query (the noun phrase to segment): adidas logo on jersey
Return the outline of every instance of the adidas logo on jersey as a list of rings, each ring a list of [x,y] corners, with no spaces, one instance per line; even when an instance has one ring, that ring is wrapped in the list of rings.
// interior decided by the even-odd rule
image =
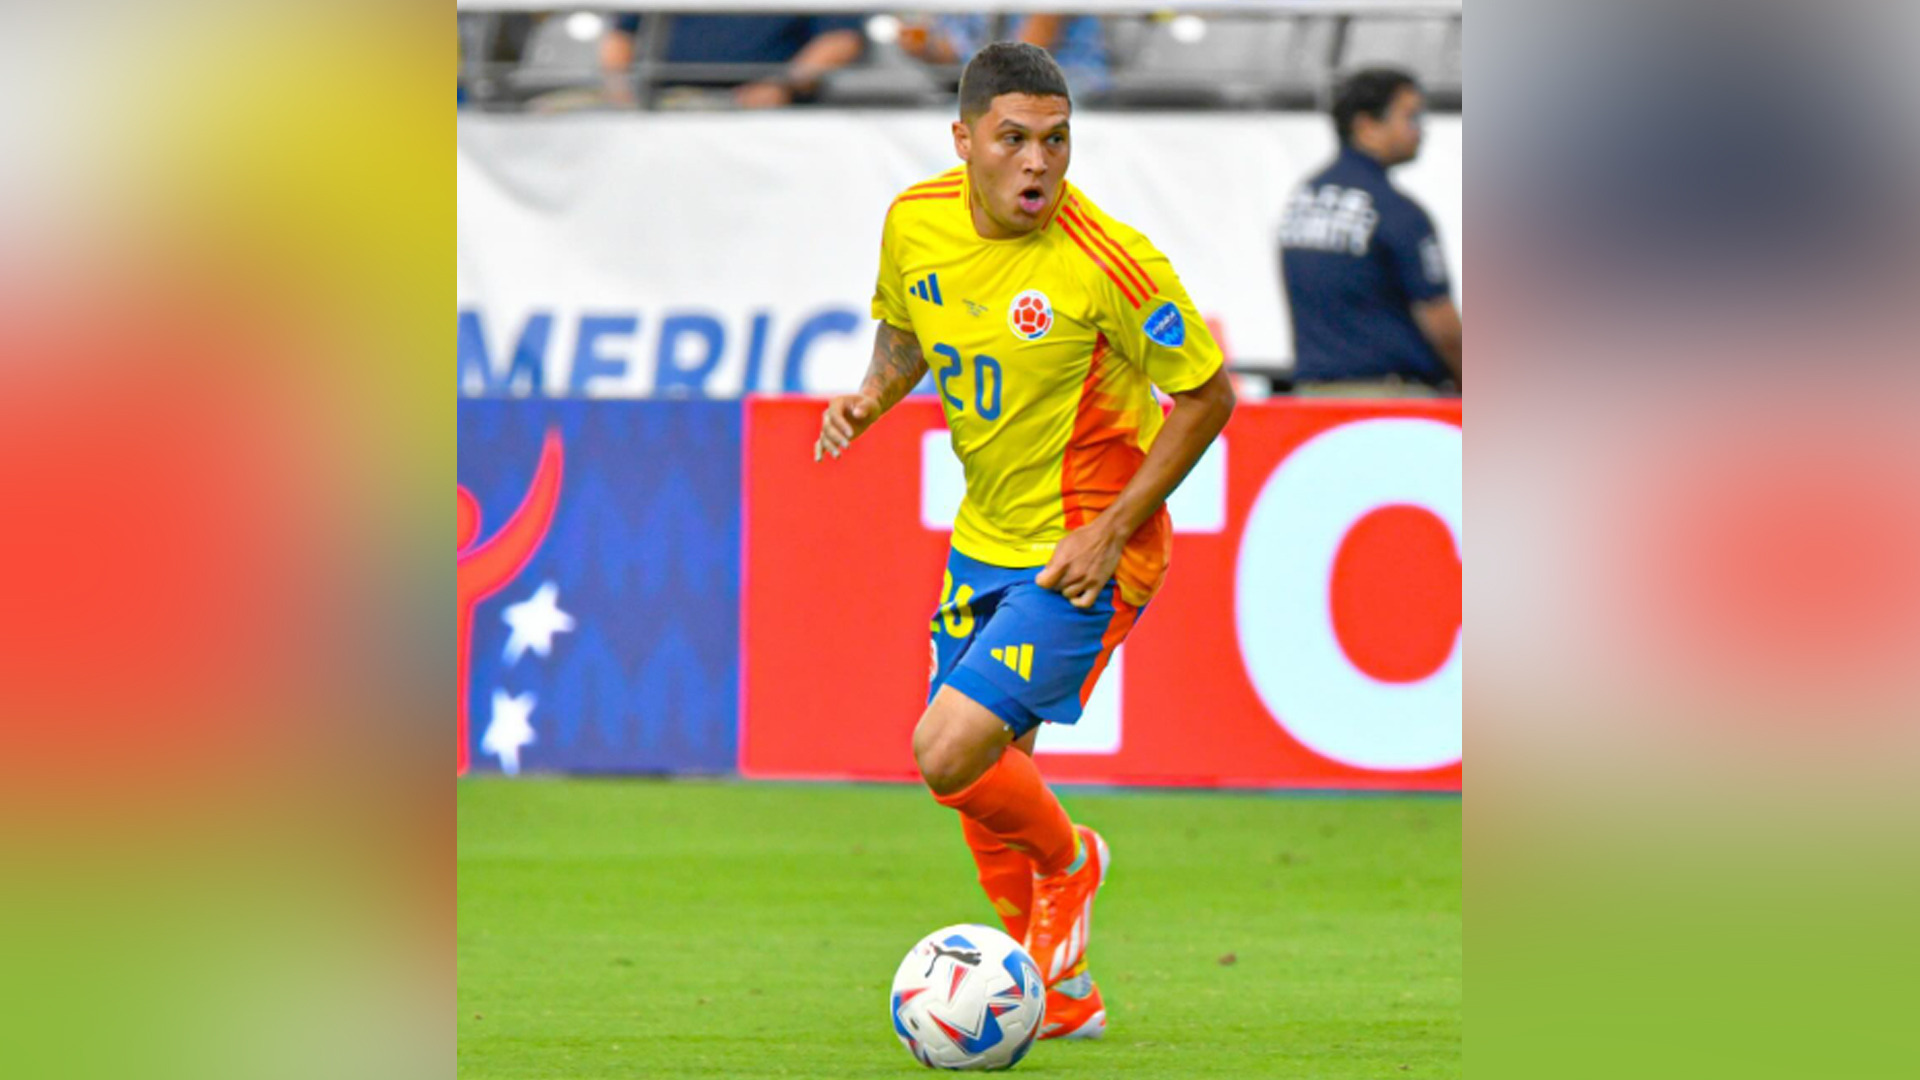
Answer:
[[[911,294],[936,306],[943,306],[941,295],[937,279],[937,274],[929,274],[926,278],[913,284],[908,290]]]
[[[991,650],[991,656],[1004,664],[1024,681],[1030,681],[1033,652],[1033,647],[1030,643]]]

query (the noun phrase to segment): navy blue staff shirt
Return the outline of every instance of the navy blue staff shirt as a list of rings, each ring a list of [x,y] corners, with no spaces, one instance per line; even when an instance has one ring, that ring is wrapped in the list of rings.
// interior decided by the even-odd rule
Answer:
[[[1283,227],[1280,257],[1294,331],[1297,381],[1375,380],[1395,376],[1432,385],[1451,384],[1451,372],[1414,322],[1412,306],[1450,295],[1448,271],[1427,211],[1392,187],[1385,168],[1371,157],[1349,146],[1329,168],[1306,182],[1291,198]]]

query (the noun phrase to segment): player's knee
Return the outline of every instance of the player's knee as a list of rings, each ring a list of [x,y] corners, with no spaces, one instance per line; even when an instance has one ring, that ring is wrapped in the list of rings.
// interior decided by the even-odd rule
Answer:
[[[955,754],[924,721],[915,731],[913,747],[915,762],[924,781],[937,794],[949,794],[956,769]]]
[[[962,742],[940,726],[923,719],[915,730],[914,739],[915,760],[923,779],[932,791],[941,796],[959,792],[976,779],[979,771],[974,755]]]

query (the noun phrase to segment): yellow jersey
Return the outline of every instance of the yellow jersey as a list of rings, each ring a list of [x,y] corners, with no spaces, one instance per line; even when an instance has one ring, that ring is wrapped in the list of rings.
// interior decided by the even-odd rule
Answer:
[[[953,534],[953,547],[972,559],[1008,568],[1043,567],[1065,533],[1088,524],[1111,504],[1138,470],[1165,419],[1151,387],[1171,394],[1197,389],[1223,365],[1223,355],[1166,258],[1140,233],[1108,216],[1070,184],[1063,183],[1045,224],[1027,235],[1005,240],[982,239],[974,228],[964,166],[906,189],[888,209],[872,316],[916,336],[928,363],[967,483]],[[1137,608],[1152,598],[1171,561],[1172,526],[1164,505],[1130,539],[1116,574],[1122,598]]]

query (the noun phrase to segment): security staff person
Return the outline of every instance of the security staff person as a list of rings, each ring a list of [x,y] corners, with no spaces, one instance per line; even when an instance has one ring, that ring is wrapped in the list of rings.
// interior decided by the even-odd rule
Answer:
[[[1387,170],[1415,159],[1420,151],[1425,97],[1412,75],[1380,67],[1353,74],[1338,87],[1331,113],[1343,148],[1336,162],[1298,188],[1290,201],[1281,238],[1282,271],[1295,330],[1295,389],[1308,394],[1419,396],[1459,392],[1462,367],[1462,322],[1451,296],[1447,268],[1429,214],[1390,184]]]

